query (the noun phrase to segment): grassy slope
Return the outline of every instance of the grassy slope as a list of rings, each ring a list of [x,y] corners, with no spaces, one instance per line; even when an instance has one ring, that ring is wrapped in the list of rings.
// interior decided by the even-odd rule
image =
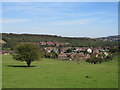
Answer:
[[[76,62],[66,61],[55,60],[49,59],[44,59],[41,61],[37,62],[33,62],[32,65],[36,65],[40,67],[32,67],[28,68],[24,67],[9,67],[6,65],[26,65],[25,62],[21,62],[13,60],[12,61],[12,57],[8,55],[9,56],[3,56],[3,88],[117,88],[118,86],[118,73],[117,60],[116,60],[109,62],[105,62],[101,64],[95,64],[97,65],[92,64],[92,65],[86,62],[83,62],[78,65]],[[85,76],[89,76],[91,78],[85,78]],[[113,58],[116,59],[118,58]]]

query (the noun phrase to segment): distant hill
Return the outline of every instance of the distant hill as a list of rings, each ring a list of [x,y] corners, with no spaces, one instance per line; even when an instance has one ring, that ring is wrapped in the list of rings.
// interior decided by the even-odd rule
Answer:
[[[41,41],[47,41],[58,42],[65,43],[69,43],[71,44],[67,46],[83,47],[89,47],[93,46],[95,47],[102,46],[100,47],[110,46],[117,45],[117,43],[113,41],[114,42],[108,41],[104,41],[100,38],[93,39],[91,38],[86,38],[85,36],[85,38],[69,37],[63,37],[55,35],[51,35],[35,34],[20,34],[6,33],[2,33],[2,40],[3,40],[7,43],[3,44],[3,48],[10,48],[22,42],[30,42],[37,43]]]
[[[114,36],[102,37],[98,39],[105,41],[120,41],[120,35],[116,35]]]

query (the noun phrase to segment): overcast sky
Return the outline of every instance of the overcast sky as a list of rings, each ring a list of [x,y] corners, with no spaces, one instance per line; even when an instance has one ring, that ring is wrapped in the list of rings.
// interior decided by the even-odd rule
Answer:
[[[3,3],[2,4],[2,20],[0,20],[0,24],[1,22],[3,27],[2,32],[5,33],[25,33],[44,34],[57,35],[61,36],[70,37],[100,37],[104,36],[117,35],[118,33],[118,3],[116,2],[73,2],[55,2],[57,3],[49,2],[34,2],[36,3],[31,2],[27,3],[29,2],[5,2]]]

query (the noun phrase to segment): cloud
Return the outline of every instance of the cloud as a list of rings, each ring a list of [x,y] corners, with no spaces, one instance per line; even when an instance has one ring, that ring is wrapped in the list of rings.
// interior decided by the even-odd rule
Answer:
[[[18,23],[27,22],[31,20],[23,19],[2,19],[4,20],[0,20],[0,23],[7,24],[14,23]]]
[[[73,26],[80,25],[84,25],[89,24],[95,21],[95,19],[81,19],[77,20],[70,20],[68,21],[56,22],[52,24],[59,25],[75,25]]]
[[[93,12],[87,13],[83,12],[85,13],[55,13],[56,16],[71,17],[79,17],[77,18],[82,17],[89,17],[87,16],[92,17],[94,16],[95,18],[97,15],[97,17],[102,15],[103,16],[117,16],[117,14],[116,13],[104,12]]]
[[[73,17],[79,18],[83,17],[84,18],[89,16],[94,17],[92,16],[96,17],[97,15],[97,17],[106,16],[111,16],[115,15],[113,16],[117,15],[114,13],[102,11],[90,12],[89,13],[84,11],[85,12],[80,12],[79,10],[80,6],[82,10],[87,4],[88,4],[89,7],[89,4],[87,3],[79,3],[81,4],[73,3],[43,3],[45,2],[38,3],[34,3],[24,2],[22,3],[3,3],[3,15],[6,14],[10,14],[11,12],[15,12],[15,13],[17,12],[23,15],[24,17],[24,15],[34,18],[43,17],[41,18],[48,17],[58,17],[62,19],[69,18],[75,18]]]

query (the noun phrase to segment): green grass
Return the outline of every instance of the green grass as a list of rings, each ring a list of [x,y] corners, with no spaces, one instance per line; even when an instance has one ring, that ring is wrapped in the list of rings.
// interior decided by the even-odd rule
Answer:
[[[25,67],[10,67],[7,65],[26,65],[26,63],[13,60],[11,55],[3,55],[3,77],[3,84],[2,82],[3,88],[118,88],[118,61],[116,56],[113,61],[104,62],[100,64],[90,64],[86,62],[82,62],[78,65],[76,62],[70,61],[65,61],[49,59],[44,59],[41,61],[33,62],[32,65],[40,66],[38,67],[29,67],[31,68]],[[87,76],[90,78],[85,78]]]

